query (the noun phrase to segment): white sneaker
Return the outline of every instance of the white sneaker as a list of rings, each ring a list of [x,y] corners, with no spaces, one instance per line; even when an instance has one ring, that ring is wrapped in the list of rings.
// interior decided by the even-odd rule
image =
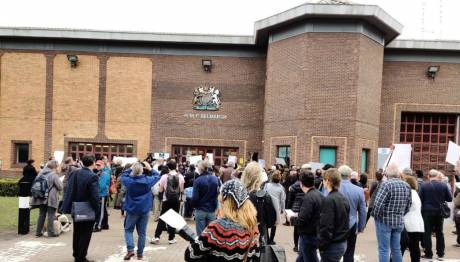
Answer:
[[[157,245],[160,244],[160,239],[158,238],[151,238],[153,239],[149,242],[152,244],[153,244]]]
[[[172,244],[176,244],[177,242],[177,240],[175,239],[171,240],[170,240],[167,242],[171,245]]]

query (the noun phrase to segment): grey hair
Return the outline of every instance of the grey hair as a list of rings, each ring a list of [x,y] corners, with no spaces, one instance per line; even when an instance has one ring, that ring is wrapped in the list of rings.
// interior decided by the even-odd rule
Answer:
[[[392,163],[388,165],[385,171],[385,174],[390,178],[395,178],[399,177],[400,172],[398,164],[394,163]]]
[[[348,179],[353,171],[350,167],[346,165],[343,165],[338,168],[338,172],[340,173],[342,178],[344,178]]]
[[[197,169],[201,172],[207,171],[211,166],[210,162],[207,160],[202,160],[200,161],[199,161],[197,165]]]
[[[57,168],[58,166],[58,161],[54,160],[51,160],[46,163],[46,167],[53,170]]]
[[[403,174],[407,176],[413,176],[413,172],[411,168],[404,168],[402,171]]]
[[[433,169],[432,168],[429,172],[429,177],[433,178],[431,177],[436,177],[440,174],[439,173],[437,170]]]
[[[131,171],[130,176],[138,176],[142,174],[143,172],[143,165],[141,163],[137,162],[135,163],[131,166]]]

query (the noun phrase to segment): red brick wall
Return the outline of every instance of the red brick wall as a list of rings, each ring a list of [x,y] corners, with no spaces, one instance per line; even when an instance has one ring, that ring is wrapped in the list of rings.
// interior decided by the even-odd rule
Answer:
[[[458,91],[460,84],[460,64],[421,62],[407,62],[385,61],[383,64],[383,78],[380,125],[383,127],[380,131],[379,142],[379,147],[388,147],[390,144],[399,142],[399,133],[401,112],[406,111],[419,112],[460,113],[460,94]],[[429,65],[440,65],[440,70],[434,81],[426,77],[426,71]]]
[[[309,161],[318,161],[318,142],[311,138],[320,137],[323,145],[338,145],[347,149],[339,148],[338,153],[338,164],[346,163],[354,167],[357,166],[360,151],[355,146],[357,137],[377,141],[378,137],[380,89],[382,67],[377,64],[383,60],[383,47],[363,35],[352,33],[307,33],[269,44],[267,56],[267,77],[265,95],[264,147],[267,163],[272,164],[276,153],[269,148],[274,148],[276,144],[270,145],[273,137],[291,136],[296,137],[297,166]],[[362,109],[370,112],[361,113]]]
[[[208,145],[213,146],[220,144],[239,147],[240,157],[247,157],[247,152],[261,152],[265,70],[265,58],[210,57],[186,56],[156,56],[152,59],[153,65],[152,120],[151,141],[151,150],[155,152],[160,151],[171,151],[170,145],[175,143]],[[202,84],[209,84],[220,90],[222,104],[219,111],[198,111],[192,109],[193,91]],[[225,115],[227,119],[192,119],[183,115],[201,113]],[[212,69],[210,73],[204,72],[201,62],[204,58],[212,60]],[[246,154],[244,151],[243,144],[246,144]]]

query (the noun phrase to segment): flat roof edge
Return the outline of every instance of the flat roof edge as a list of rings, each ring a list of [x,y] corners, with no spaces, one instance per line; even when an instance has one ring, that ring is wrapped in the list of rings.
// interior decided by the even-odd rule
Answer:
[[[118,41],[160,42],[183,43],[221,44],[248,45],[254,45],[254,37],[245,35],[221,35],[199,34],[184,34],[162,33],[119,31],[87,30],[88,29],[64,29],[13,27],[0,27],[0,37],[13,37],[36,38],[49,38],[72,39],[97,40]]]
[[[387,49],[416,50],[422,50],[455,51],[460,51],[460,40],[426,40],[404,39],[398,39],[400,40],[395,40],[385,47]]]

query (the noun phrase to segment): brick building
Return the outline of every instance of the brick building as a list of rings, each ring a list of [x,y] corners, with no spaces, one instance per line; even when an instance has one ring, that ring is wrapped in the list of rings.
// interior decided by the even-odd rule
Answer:
[[[53,29],[13,28],[0,28],[0,175],[14,175],[29,157],[41,163],[57,150],[75,158],[86,152],[112,157],[116,155],[144,157],[150,152],[166,152],[185,160],[187,155],[213,153],[219,165],[231,154],[244,161],[255,153],[271,165],[277,157],[289,156],[291,164],[298,165],[309,161],[347,164],[360,171],[376,170],[377,148],[400,142],[413,144],[413,165],[415,169],[446,168],[444,161],[448,140],[458,141],[460,107],[460,92],[455,92],[460,86],[460,42],[397,40],[403,26],[378,6],[357,5],[305,4],[255,23],[255,33],[251,36],[193,35]],[[196,110],[193,103],[201,94],[199,88],[219,90],[221,104],[218,110]],[[211,101],[201,97],[198,104]]]

